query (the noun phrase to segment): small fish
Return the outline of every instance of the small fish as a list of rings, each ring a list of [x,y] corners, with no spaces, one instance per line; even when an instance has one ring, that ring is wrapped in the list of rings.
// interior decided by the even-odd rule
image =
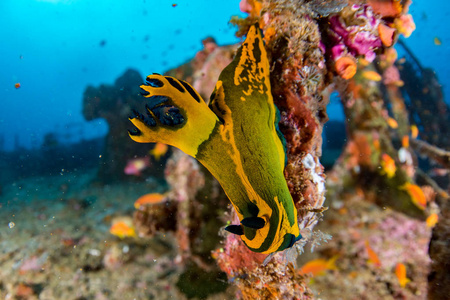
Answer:
[[[373,144],[374,148],[378,151],[380,151],[381,148],[380,141],[378,138],[373,140]]]
[[[411,131],[411,136],[414,140],[415,139],[418,137],[419,131],[417,126],[415,125],[411,125],[410,129]]]
[[[406,268],[404,264],[402,263],[397,263],[396,267],[395,268],[395,273],[401,287],[403,288],[407,285],[406,284],[410,282],[410,278],[409,280],[406,276]]]
[[[388,154],[384,153],[383,153],[381,157],[381,162],[380,162],[382,170],[382,173],[387,174],[385,175],[389,178],[395,177],[394,176],[396,172],[396,167],[394,159],[391,158]]]
[[[369,65],[370,63],[370,62],[363,58],[359,58],[358,61],[359,64],[363,67],[365,67]]]
[[[432,228],[437,224],[438,220],[438,215],[436,213],[432,213],[434,214],[429,215],[426,220],[426,223],[427,227]]]
[[[419,208],[423,210],[426,208],[426,199],[424,194],[421,188],[418,186],[414,184],[407,182],[401,186],[400,185],[400,189],[406,191],[409,195],[411,197],[411,201]]]
[[[161,157],[165,155],[169,149],[167,144],[160,143],[156,143],[153,149],[149,151],[149,154],[153,156],[155,159],[155,160],[159,161]]]
[[[16,89],[20,88],[21,86],[21,84],[19,83],[15,83],[15,85],[14,85]]]
[[[166,198],[166,196],[162,194],[156,193],[152,193],[141,196],[134,204],[134,206],[137,210],[138,209],[142,206],[147,204],[158,203],[162,201],[162,200]]]
[[[128,161],[126,166],[124,169],[124,173],[128,175],[131,175],[140,176],[142,171],[151,165],[148,157],[142,157],[144,158],[140,158],[132,159]]]
[[[381,265],[381,263],[377,255],[370,246],[369,242],[366,239],[365,244],[365,246],[369,257],[368,262],[373,264],[377,267],[380,267]]]
[[[397,80],[393,82],[394,85],[398,87],[400,87],[404,86],[404,81],[400,80]]]
[[[442,44],[441,40],[437,37],[434,37],[434,44],[438,46],[440,46]]]
[[[136,237],[136,233],[133,225],[132,224],[132,219],[127,217],[124,217],[120,218],[114,219],[112,225],[109,230],[111,234],[116,236],[122,239],[126,237]]]
[[[391,127],[393,129],[394,129],[398,128],[398,124],[396,120],[391,117],[389,117],[387,121],[387,122],[390,128]]]
[[[316,259],[309,262],[302,266],[302,267],[299,271],[300,274],[311,274],[313,277],[323,275],[328,270],[336,270],[337,268],[335,264],[336,261],[338,257],[338,255],[334,256],[328,260],[322,259]]]
[[[382,78],[380,74],[375,71],[367,70],[369,71],[366,71],[362,72],[362,76],[367,79],[373,81],[377,81],[375,82],[381,81]]]
[[[172,7],[175,7],[179,4],[174,3],[173,2]]]
[[[405,148],[409,148],[409,136],[405,135],[402,138],[402,147]]]

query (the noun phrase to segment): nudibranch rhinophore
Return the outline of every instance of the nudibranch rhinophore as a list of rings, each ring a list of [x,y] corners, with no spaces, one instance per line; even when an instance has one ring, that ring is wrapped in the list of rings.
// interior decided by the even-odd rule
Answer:
[[[211,96],[209,107],[189,83],[172,77],[154,74],[147,77],[146,84],[141,86],[147,102],[145,113],[134,112],[134,116],[129,119],[137,128],[129,133],[134,141],[143,143],[154,142],[164,143],[177,147],[203,164],[220,183],[234,207],[240,220],[240,225],[230,225],[225,228],[229,232],[239,235],[248,248],[255,252],[271,253],[292,247],[301,237],[297,220],[297,212],[283,174],[285,162],[285,151],[277,131],[276,119],[277,111],[272,98],[269,76],[269,64],[260,31],[257,25],[253,25],[248,32],[246,39],[238,50],[234,59],[222,72]]]

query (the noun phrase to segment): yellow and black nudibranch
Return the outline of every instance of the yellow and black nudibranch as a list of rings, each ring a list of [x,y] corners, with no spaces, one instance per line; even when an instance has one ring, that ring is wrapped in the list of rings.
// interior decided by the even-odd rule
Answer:
[[[128,133],[134,141],[143,143],[154,142],[165,143],[176,147],[195,158],[205,166],[220,183],[233,205],[240,219],[240,225],[228,225],[225,230],[240,235],[243,241],[252,251],[264,253],[273,253],[293,246],[301,237],[297,220],[297,212],[283,175],[285,156],[283,145],[277,133],[276,120],[277,110],[272,99],[269,75],[269,64],[259,28],[255,24],[250,29],[244,42],[238,50],[234,60],[222,71],[208,106],[189,83],[171,77],[154,74],[147,77],[146,84],[141,86],[147,102],[145,113],[134,112],[134,116],[129,119],[138,128]]]

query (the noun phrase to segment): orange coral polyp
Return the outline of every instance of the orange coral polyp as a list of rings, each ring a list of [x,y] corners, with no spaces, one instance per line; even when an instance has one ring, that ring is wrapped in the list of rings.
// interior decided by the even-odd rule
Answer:
[[[400,0],[369,0],[368,3],[372,8],[374,12],[382,16],[383,17],[398,17],[402,12],[403,11],[403,7]]]
[[[378,27],[378,31],[379,35],[381,41],[384,46],[389,47],[393,45],[394,39],[395,29],[388,26],[380,23]]]
[[[339,76],[345,79],[351,79],[356,73],[357,69],[357,65],[356,61],[353,57],[347,56],[343,56],[336,60],[335,64],[335,68]]]

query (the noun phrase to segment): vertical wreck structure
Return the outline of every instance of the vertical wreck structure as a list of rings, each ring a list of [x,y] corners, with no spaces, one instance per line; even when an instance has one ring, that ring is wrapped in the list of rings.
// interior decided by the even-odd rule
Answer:
[[[227,235],[224,247],[215,252],[220,266],[240,289],[244,299],[262,298],[293,299],[304,299],[312,297],[303,279],[289,264],[306,243],[314,244],[327,236],[313,230],[324,209],[325,179],[319,159],[321,155],[323,125],[327,120],[326,108],[331,92],[338,91],[345,111],[347,132],[347,144],[331,175],[339,179],[328,185],[334,198],[339,199],[344,189],[351,190],[362,190],[371,199],[381,206],[388,206],[420,219],[425,217],[426,196],[415,182],[415,167],[414,154],[408,143],[410,132],[408,114],[399,87],[403,86],[394,63],[396,58],[392,47],[400,35],[409,36],[414,29],[412,18],[408,13],[409,1],[314,1],[293,1],[289,0],[267,1],[246,0],[241,2],[241,9],[249,14],[246,19],[235,18],[231,21],[239,26],[238,34],[245,34],[250,25],[259,22],[271,64],[271,83],[274,100],[281,114],[279,125],[286,140],[287,156],[285,176],[297,209],[300,229],[304,238],[292,250],[276,254],[267,266],[260,265],[264,257],[249,251],[232,235]]]
[[[320,15],[315,9],[320,9],[320,14],[325,15],[339,11],[346,4],[340,2],[336,5],[309,3],[305,1],[241,1],[241,9],[250,14],[247,19],[233,19],[240,27],[238,33],[245,33],[250,25],[258,21],[264,33],[265,46],[269,56],[272,94],[280,113],[279,127],[285,138],[287,159],[284,174],[298,214],[299,225],[303,239],[286,251],[275,254],[267,265],[262,264],[266,255],[252,253],[235,235],[227,235],[223,248],[215,252],[219,265],[240,289],[243,299],[267,298],[282,299],[299,299],[308,298],[312,295],[305,283],[303,278],[293,267],[291,263],[295,261],[297,254],[301,252],[305,243],[312,242],[327,236],[313,231],[315,225],[321,217],[325,196],[325,177],[319,159],[321,154],[322,140],[321,136],[323,125],[327,120],[325,109],[330,92],[328,88],[331,81],[327,80],[328,69],[326,64],[319,23],[316,19]]]

